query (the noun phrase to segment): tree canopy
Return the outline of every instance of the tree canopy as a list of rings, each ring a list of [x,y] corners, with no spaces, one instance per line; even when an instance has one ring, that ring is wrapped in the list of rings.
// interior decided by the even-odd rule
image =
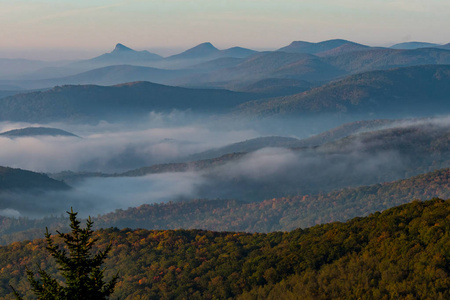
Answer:
[[[70,217],[70,226],[72,230],[70,233],[63,233],[56,231],[61,239],[62,237],[65,247],[62,247],[55,243],[47,228],[45,234],[47,245],[46,249],[56,261],[59,270],[62,276],[66,281],[62,284],[50,274],[38,265],[38,273],[40,278],[36,278],[34,272],[27,268],[26,273],[32,290],[39,299],[54,300],[60,299],[73,300],[91,300],[108,299],[113,292],[118,279],[117,273],[109,282],[104,281],[104,271],[101,266],[111,249],[111,243],[102,251],[92,254],[94,244],[98,241],[98,238],[92,238],[93,231],[92,229],[93,223],[89,217],[84,228],[80,228],[80,221],[76,219],[77,214],[71,209],[68,213]],[[13,288],[16,299],[23,299],[15,289]]]

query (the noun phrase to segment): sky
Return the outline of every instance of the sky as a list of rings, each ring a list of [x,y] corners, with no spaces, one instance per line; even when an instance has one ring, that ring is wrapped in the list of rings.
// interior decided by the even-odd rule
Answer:
[[[255,49],[277,49],[297,40],[316,42],[336,38],[342,38],[369,45],[386,46],[401,42],[420,41],[445,44],[450,42],[450,1],[445,0],[260,0],[70,0],[0,0],[0,58],[25,58],[50,60],[87,58],[111,51],[116,43],[122,43],[136,50],[146,50],[165,55],[174,54],[203,42],[210,42],[220,49],[237,46]]]

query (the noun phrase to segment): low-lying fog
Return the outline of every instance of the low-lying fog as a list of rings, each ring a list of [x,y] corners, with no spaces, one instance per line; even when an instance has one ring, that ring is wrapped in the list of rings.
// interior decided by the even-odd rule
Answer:
[[[121,177],[89,178],[73,184],[71,191],[24,194],[0,193],[0,215],[38,217],[65,212],[71,206],[83,216],[101,214],[120,209],[138,206],[145,203],[156,203],[196,198],[235,198],[248,201],[256,201],[292,193],[310,193],[353,184],[371,184],[382,178],[399,178],[404,176],[411,162],[410,158],[402,156],[398,150],[387,149],[374,154],[365,152],[356,146],[347,153],[321,155],[311,150],[297,151],[278,148],[268,148],[260,150],[210,170],[155,174],[139,177]],[[185,116],[175,113],[171,115],[153,114],[147,123],[134,125],[101,123],[97,125],[49,124],[44,126],[64,129],[81,137],[25,137],[11,139],[0,136],[0,165],[41,172],[78,171],[120,172],[157,163],[176,161],[190,154],[269,134],[270,130],[246,126],[209,122],[180,122]],[[31,124],[0,123],[0,131],[26,127]],[[301,138],[308,136],[303,126],[294,137]],[[438,121],[448,128],[449,118]],[[318,133],[309,128],[310,134]]]
[[[110,173],[126,171],[132,169],[159,163],[175,162],[195,153],[262,136],[279,135],[300,138],[304,138],[331,128],[349,120],[340,119],[332,120],[325,117],[321,120],[303,119],[273,119],[265,121],[238,119],[227,119],[196,115],[184,112],[176,111],[169,114],[151,113],[147,120],[130,120],[126,123],[112,123],[102,122],[92,125],[58,123],[48,124],[35,124],[0,122],[0,132],[21,128],[42,126],[63,129],[76,135],[81,138],[61,136],[55,137],[47,136],[14,138],[0,137],[0,166],[5,166],[25,169],[37,172],[52,173],[68,170],[75,171],[90,171]]]

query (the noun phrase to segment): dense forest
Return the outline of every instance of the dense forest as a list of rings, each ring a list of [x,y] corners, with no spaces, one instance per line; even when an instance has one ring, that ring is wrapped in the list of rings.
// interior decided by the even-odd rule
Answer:
[[[337,222],[289,232],[258,233],[218,232],[195,230],[155,231],[112,228],[96,231],[100,250],[112,243],[112,251],[105,264],[107,279],[118,271],[121,276],[113,296],[120,299],[223,299],[231,298],[252,299],[271,299],[280,298],[305,299],[396,298],[414,299],[418,298],[449,299],[450,230],[450,200],[433,199],[429,201],[420,202],[416,201],[362,218],[356,218],[344,223]],[[9,284],[14,286],[30,300],[30,293],[24,273],[26,265],[34,270],[36,264],[50,272],[56,271],[54,262],[48,259],[43,239],[19,242],[0,248],[0,295],[5,299],[13,299]]]
[[[96,219],[98,225],[104,227],[111,226],[137,228],[170,229],[183,228],[198,228],[212,230],[258,232],[267,232],[279,230],[290,230],[300,227],[306,227],[329,222],[342,221],[359,216],[363,216],[417,199],[422,200],[434,197],[450,198],[450,169],[444,169],[404,180],[355,188],[351,188],[315,195],[303,195],[269,199],[259,203],[247,203],[234,200],[198,200],[187,202],[147,205],[129,209],[124,211],[120,210],[100,217]]]
[[[199,229],[223,231],[267,232],[280,230],[284,231],[337,221],[344,221],[359,216],[363,216],[415,200],[423,200],[437,197],[445,199],[450,198],[450,169],[447,168],[406,179],[392,182],[354,188],[348,188],[327,193],[321,193],[314,195],[302,195],[268,199],[262,202],[248,203],[240,201],[227,199],[200,199],[189,201],[152,204],[146,204],[125,210],[118,210],[108,214],[95,217],[96,228],[116,227],[122,228],[173,229]],[[39,238],[42,234],[42,228],[47,226],[53,230],[59,230],[68,229],[64,217],[60,216],[48,217],[43,219],[11,218],[0,216],[0,245],[27,239]]]

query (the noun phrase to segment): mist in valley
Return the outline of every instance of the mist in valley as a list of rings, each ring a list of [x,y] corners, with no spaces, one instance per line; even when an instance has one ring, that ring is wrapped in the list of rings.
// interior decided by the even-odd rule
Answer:
[[[213,122],[208,118],[208,123],[194,122],[185,114],[178,112],[171,115],[151,114],[147,123],[132,124],[132,126],[102,122],[96,125],[54,124],[50,125],[75,133],[80,137],[41,137],[1,138],[0,160],[2,165],[45,173],[55,173],[69,170],[75,172],[99,172],[102,177],[86,176],[69,183],[71,189],[66,191],[6,192],[0,194],[1,202],[0,215],[15,217],[24,216],[36,218],[52,215],[60,215],[72,206],[82,216],[104,214],[115,210],[147,204],[204,198],[213,199],[235,199],[245,201],[261,201],[275,197],[311,194],[352,186],[366,185],[403,178],[444,166],[449,162],[444,159],[430,167],[433,158],[425,157],[418,161],[416,156],[403,149],[410,144],[413,136],[397,137],[400,147],[383,140],[364,141],[361,134],[352,139],[324,145],[297,149],[281,148],[263,148],[203,169],[190,169],[177,172],[168,172],[132,177],[117,176],[118,173],[150,165],[181,161],[190,155],[213,148],[270,134],[271,127],[267,126],[262,130],[262,123],[251,126],[241,126],[252,122],[242,122],[223,126],[221,121]],[[383,127],[412,128],[419,125],[432,133],[436,131],[445,137],[450,118],[446,117],[437,119],[407,120]],[[305,124],[294,137],[299,139],[316,133],[314,128],[307,128]],[[2,123],[0,127],[3,131],[31,124]]]

